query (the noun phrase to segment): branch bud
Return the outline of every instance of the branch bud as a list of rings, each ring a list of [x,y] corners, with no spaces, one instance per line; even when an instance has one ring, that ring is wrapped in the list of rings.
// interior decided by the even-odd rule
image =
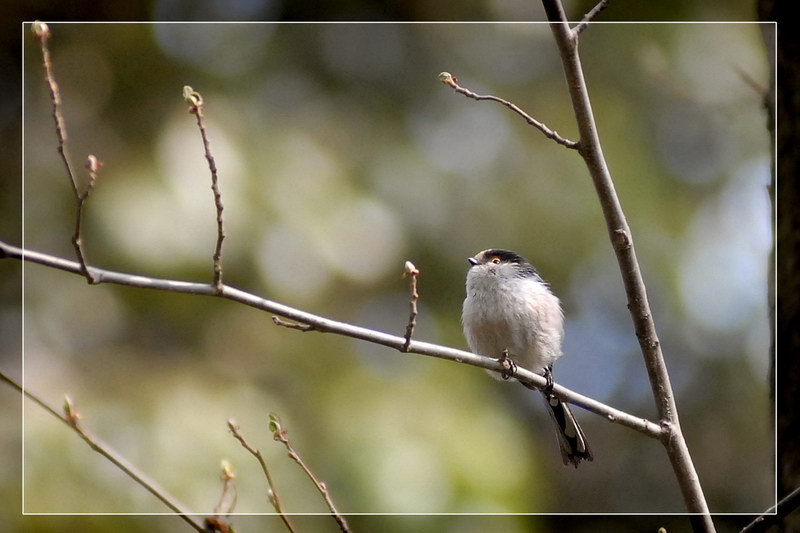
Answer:
[[[220,478],[223,482],[230,480],[236,477],[236,476],[229,461],[224,458],[221,462],[221,470],[222,470]]]
[[[50,38],[51,34],[49,27],[46,23],[37,20],[33,22],[31,29],[36,38]]]
[[[94,155],[89,155],[87,158],[86,168],[92,173],[96,173],[105,164]]]
[[[182,95],[185,101],[194,109],[201,107],[203,104],[203,100],[201,94],[197,92],[190,86],[187,85],[183,87]]]
[[[80,419],[80,414],[76,410],[74,406],[74,402],[69,395],[65,395],[64,400],[63,410],[69,424],[74,427],[77,427],[78,420]]]
[[[274,435],[277,440],[277,436],[282,432],[282,428],[280,422],[280,420],[277,414],[272,412],[268,414],[269,420],[269,429]]]
[[[417,276],[420,272],[412,262],[406,261],[404,265],[404,270],[403,277],[413,276]]]
[[[448,85],[453,86],[458,82],[458,78],[454,76],[448,72],[441,72],[438,76],[439,80],[443,83]]]

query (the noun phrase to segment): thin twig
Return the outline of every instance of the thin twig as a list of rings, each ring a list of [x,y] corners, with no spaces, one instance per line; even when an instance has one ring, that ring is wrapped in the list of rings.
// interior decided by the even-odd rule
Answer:
[[[71,163],[66,143],[67,139],[66,125],[63,117],[60,90],[54,76],[51,56],[48,44],[51,33],[48,25],[40,21],[35,21],[32,26],[32,31],[40,43],[46,81],[48,86],[52,107],[52,116],[54,121],[58,145],[57,149],[65,166],[75,198],[77,202],[75,232],[72,238],[72,242],[84,276],[89,284],[96,283],[88,270],[85,252],[83,248],[81,235],[83,214],[86,202],[93,189],[97,172],[102,163],[92,154],[88,158],[89,181],[85,190],[81,194]]]
[[[589,24],[597,15],[608,7],[610,0],[601,0],[595,7],[586,14],[580,22],[573,28],[573,32],[577,35],[579,35],[587,28]]]
[[[55,123],[55,127],[58,140],[58,150],[70,179],[74,195],[78,199],[80,195],[76,178],[71,165],[68,151],[66,146],[67,134],[62,112],[61,107],[62,102],[59,87],[53,74],[53,70],[50,52],[48,44],[51,33],[47,24],[37,20],[33,23],[32,28],[35,37],[39,40],[43,59],[43,64],[45,71],[45,78],[48,85],[52,107],[52,116]]]
[[[800,487],[798,487],[778,502],[775,506],[771,507],[763,514],[758,517],[752,522],[742,529],[740,533],[760,533],[766,531],[771,527],[780,523],[783,519],[800,506]]]
[[[221,464],[221,469],[220,480],[223,484],[222,492],[213,512],[213,516],[205,518],[204,524],[208,533],[235,533],[227,518],[234,509],[238,498],[238,492],[235,482],[234,484],[235,473],[227,460],[223,460]],[[228,495],[230,491],[233,495],[229,502]],[[226,519],[220,518],[223,514]]]
[[[764,99],[770,92],[769,88],[767,87],[761,82],[757,80],[748,72],[738,65],[734,64],[732,67],[737,73],[744,83],[753,90],[758,97]]]
[[[211,175],[213,196],[216,210],[217,234],[216,246],[213,256],[213,285],[218,293],[222,291],[223,284],[222,277],[222,246],[225,236],[223,224],[223,205],[221,199],[221,194],[218,184],[218,176],[215,161],[210,149],[210,144],[204,124],[204,105],[202,96],[189,86],[184,86],[183,91],[184,99],[190,104],[189,112],[195,115],[203,144],[205,157],[207,161]]]
[[[401,351],[405,343],[404,338],[323,317],[263,298],[236,288],[224,286],[220,295],[209,284],[153,278],[90,267],[91,272],[100,282],[156,290],[198,295],[221,297],[310,326],[315,331],[333,333],[389,347]],[[661,426],[646,419],[619,410],[556,384],[552,393],[561,400],[580,406],[612,422],[618,423],[650,437],[660,439],[664,433]],[[435,344],[412,340],[407,352],[435,357],[482,368],[501,374],[507,370],[497,359]],[[0,241],[0,257],[21,260],[80,275],[80,267],[76,262],[35,251],[22,249]],[[547,384],[545,377],[519,367],[514,377],[518,380],[538,388],[544,388]]]
[[[244,438],[239,431],[239,427],[233,419],[229,419],[227,423],[228,427],[232,434],[248,452],[257,459],[264,473],[268,483],[269,488],[267,493],[269,502],[274,508],[289,531],[294,532],[296,531],[282,507],[277,491],[266,463],[260,451],[252,447]]]
[[[89,284],[94,284],[96,281],[88,269],[85,252],[83,248],[82,237],[82,232],[83,218],[87,201],[93,190],[97,177],[97,173],[103,164],[95,155],[89,155],[87,159],[87,163],[86,167],[89,175],[89,180],[83,193],[80,193],[77,198],[78,204],[76,211],[75,231],[72,238],[72,242],[82,269],[83,274]]]
[[[416,318],[418,314],[417,304],[419,297],[417,289],[417,279],[420,273],[413,263],[406,261],[405,264],[403,277],[410,277],[409,285],[410,301],[409,299],[410,312],[405,335],[405,342],[402,349],[403,352],[408,352],[408,350],[416,323]]]
[[[636,255],[631,232],[624,214],[603,154],[581,65],[576,32],[570,29],[560,0],[543,0],[543,4],[560,53],[580,137],[579,152],[584,160],[598,195],[612,245],[618,261],[628,301],[628,306],[646,366],[661,425],[664,429],[661,438],[671,462],[688,511],[698,515],[697,526],[706,531],[714,531],[714,525],[695,469],[680,427],[675,399],[647,297],[646,290]]]
[[[320,492],[338,525],[343,533],[349,533],[350,529],[345,519],[336,508],[330,496],[329,492],[325,483],[318,480],[291,445],[287,436],[287,430],[283,429],[278,415],[274,413],[269,413],[269,426],[275,440],[283,443],[287,450],[290,458],[298,463]]]
[[[205,532],[204,526],[190,516],[189,511],[165,490],[130,463],[109,446],[83,428],[80,422],[81,416],[76,410],[71,399],[66,397],[62,414],[36,395],[23,389],[21,385],[0,370],[0,380],[11,386],[68,426],[95,451],[103,456],[152,494],[196,530],[200,532]]]
[[[456,77],[447,72],[441,72],[439,76],[440,81],[454,89],[457,92],[467,97],[480,101],[485,100],[497,102],[503,105],[519,115],[530,125],[538,129],[548,138],[563,146],[572,149],[578,149],[578,143],[561,137],[558,133],[532,117],[516,105],[501,98],[491,95],[480,95],[460,86]]]
[[[223,459],[221,466],[220,480],[223,484],[222,492],[217,504],[214,508],[213,514],[216,516],[223,515],[228,516],[235,508],[238,498],[238,491],[234,479],[236,476],[229,462]],[[228,500],[228,493],[233,493],[229,502]]]

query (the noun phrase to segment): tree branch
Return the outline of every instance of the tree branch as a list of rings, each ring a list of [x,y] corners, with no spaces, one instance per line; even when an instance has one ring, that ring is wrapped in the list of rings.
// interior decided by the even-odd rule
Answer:
[[[78,436],[88,444],[91,449],[103,456],[162,502],[170,509],[197,531],[202,533],[206,530],[200,523],[190,516],[189,511],[164,489],[131,464],[108,445],[87,431],[80,423],[80,416],[68,396],[65,400],[64,411],[63,415],[36,395],[23,389],[21,385],[0,370],[0,380],[9,385],[70,427]]]
[[[267,465],[260,450],[253,448],[244,438],[239,431],[239,427],[233,419],[229,419],[227,423],[229,429],[231,433],[249,453],[255,457],[259,463],[264,473],[268,483],[268,499],[270,503],[275,509],[286,527],[290,532],[295,533],[294,527],[282,507],[282,505]]]
[[[86,167],[89,175],[89,181],[83,193],[78,194],[77,201],[75,229],[72,239],[73,246],[82,269],[82,273],[89,284],[97,283],[88,270],[86,257],[83,248],[82,236],[83,218],[87,202],[93,190],[97,177],[97,173],[104,164],[93,155],[89,155],[87,159],[87,163]]]
[[[269,413],[269,426],[275,440],[281,442],[286,447],[289,457],[299,465],[314,484],[324,499],[342,533],[350,533],[350,529],[345,519],[336,508],[325,483],[318,480],[289,442],[287,435],[287,430],[283,429],[278,415],[274,413]]]
[[[598,14],[607,8],[611,0],[601,0],[597,5],[584,16],[580,23],[575,26],[573,30],[576,35],[580,35],[588,26],[590,22],[596,18]]]
[[[51,33],[47,24],[37,20],[33,23],[32,28],[35,37],[39,40],[45,73],[45,79],[48,85],[49,93],[52,106],[52,115],[55,125],[56,133],[58,141],[58,152],[63,162],[71,183],[73,192],[76,198],[80,196],[77,180],[73,171],[66,145],[67,135],[61,107],[62,102],[59,87],[53,74],[53,70],[50,52],[48,44]]]
[[[218,175],[215,160],[210,149],[210,144],[204,123],[204,102],[202,96],[188,85],[183,87],[183,98],[190,104],[189,112],[196,116],[197,125],[200,132],[204,150],[204,154],[207,161],[211,175],[211,186],[213,194],[216,212],[217,234],[216,246],[213,256],[213,286],[217,292],[221,292],[223,284],[222,277],[222,246],[225,235],[223,224],[223,205],[221,199],[221,194],[218,183]]]
[[[629,227],[621,207],[602,151],[578,51],[578,34],[569,28],[560,0],[542,0],[560,53],[577,124],[580,132],[579,152],[584,160],[597,191],[611,242],[619,264],[627,297],[629,309],[648,373],[660,420],[663,428],[662,438],[680,486],[688,512],[701,514],[699,524],[705,531],[713,531],[714,527],[700,483],[681,431],[674,396],[655,327]]]
[[[229,286],[224,286],[221,293],[217,293],[214,287],[209,284],[147,277],[88,267],[99,282],[149,289],[189,294],[219,297],[236,302],[310,326],[315,331],[338,334],[393,348],[402,352],[405,344],[405,338],[326,318],[257,296]],[[657,439],[663,438],[662,427],[644,418],[629,414],[556,384],[552,393],[561,400],[577,405],[606,419]],[[411,340],[407,352],[435,357],[482,368],[501,374],[508,370],[496,359],[430,343]],[[80,267],[76,262],[34,251],[24,250],[0,241],[0,258],[9,258],[21,260],[79,275]],[[515,375],[518,380],[540,389],[547,385],[546,378],[520,367]]]
[[[86,256],[83,246],[81,233],[85,206],[94,186],[98,171],[102,164],[94,155],[89,155],[87,166],[89,173],[89,181],[84,191],[80,191],[76,177],[71,165],[66,143],[67,139],[67,133],[62,111],[62,102],[59,87],[53,74],[53,67],[48,43],[51,33],[47,24],[37,20],[32,25],[33,34],[40,42],[41,52],[52,108],[52,112],[58,144],[58,151],[63,162],[77,203],[75,229],[72,239],[72,243],[81,267],[81,271],[89,284],[94,284],[95,282],[88,270]]]
[[[414,329],[416,325],[416,320],[418,313],[417,303],[419,298],[419,294],[417,288],[417,280],[420,272],[411,261],[406,261],[403,277],[409,277],[409,303],[410,309],[408,322],[406,327],[405,340],[403,351],[407,352],[410,344]]]
[[[782,499],[774,506],[769,509],[763,514],[759,516],[752,522],[742,529],[740,533],[759,533],[767,531],[771,527],[780,523],[788,515],[800,507],[800,487],[798,487]]]
[[[457,92],[469,98],[479,101],[485,100],[500,103],[522,117],[530,125],[541,131],[546,137],[567,148],[574,149],[578,149],[578,143],[561,137],[558,133],[532,117],[516,105],[501,98],[491,95],[480,95],[475,93],[468,89],[461,87],[458,83],[458,79],[447,72],[440,72],[439,77],[440,81],[454,89]]]
[[[222,482],[222,491],[217,504],[214,508],[213,513],[215,518],[223,515],[228,516],[235,508],[238,498],[238,490],[233,480],[236,476],[231,465],[226,459],[221,462],[220,482]],[[233,496],[228,496],[230,492]]]

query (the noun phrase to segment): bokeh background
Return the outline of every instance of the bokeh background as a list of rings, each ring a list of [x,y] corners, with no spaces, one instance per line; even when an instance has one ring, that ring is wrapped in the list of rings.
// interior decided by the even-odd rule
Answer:
[[[510,99],[569,139],[577,135],[557,53],[547,24],[77,24],[53,24],[52,50],[75,167],[91,152],[105,162],[87,211],[85,242],[91,264],[114,270],[193,281],[210,281],[215,225],[209,175],[194,120],[180,94],[187,83],[202,93],[225,206],[225,281],[231,285],[332,318],[402,335],[408,315],[407,282],[400,277],[405,259],[421,268],[417,339],[465,348],[459,321],[467,256],[487,247],[506,247],[527,255],[562,299],[567,317],[565,355],[554,368],[557,382],[633,414],[653,418],[654,403],[625,302],[620,276],[590,179],[577,154],[552,143],[502,106],[465,99],[437,81],[439,71],[451,71],[466,88]],[[57,406],[70,393],[88,427],[193,510],[208,514],[219,498],[219,461],[229,459],[237,472],[238,512],[271,512],[259,466],[228,433],[225,420],[235,417],[249,441],[263,451],[289,512],[325,512],[323,501],[266,428],[267,412],[278,412],[295,447],[330,490],[340,510],[355,513],[681,513],[685,507],[661,445],[576,408],[597,459],[577,470],[563,467],[541,399],[516,384],[492,380],[484,371],[331,335],[291,331],[273,326],[270,315],[221,300],[86,283],[76,276],[28,264],[23,274],[25,386]],[[760,26],[753,24],[597,24],[582,35],[582,56],[604,150],[633,233],[690,450],[713,512],[756,514],[774,502],[774,452],[768,379],[767,273],[770,265],[769,143],[757,85],[767,86],[768,66]],[[165,508],[47,414],[28,402],[24,420],[24,511],[36,513],[158,513]],[[70,258],[74,203],[58,154],[38,47],[26,27],[21,36],[24,77],[24,241],[26,247]],[[63,530],[64,525],[102,530],[175,530],[175,517],[146,523],[136,518],[74,516],[26,519],[26,530]],[[466,517],[408,515],[380,524],[387,531],[481,531],[485,526]],[[19,330],[16,274],[4,280],[3,335],[11,339]],[[494,519],[504,532],[546,529],[553,519],[509,516]],[[20,465],[7,460],[2,468],[4,501],[18,500]],[[8,457],[18,456],[18,420],[8,419],[0,443]],[[17,373],[19,349],[9,342],[3,352],[4,372]],[[234,521],[244,530],[281,526],[275,517]],[[305,531],[332,531],[331,519],[297,518]],[[376,517],[354,517],[355,529],[374,530]],[[15,244],[13,213],[3,236]],[[13,394],[5,392],[3,403],[17,410]]]

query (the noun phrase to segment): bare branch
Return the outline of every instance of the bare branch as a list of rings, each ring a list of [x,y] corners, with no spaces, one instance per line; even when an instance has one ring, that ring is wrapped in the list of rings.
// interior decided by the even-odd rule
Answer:
[[[218,181],[217,169],[214,158],[210,150],[210,144],[204,124],[204,104],[202,96],[189,86],[184,86],[183,91],[184,99],[190,104],[189,112],[195,115],[203,144],[205,157],[208,163],[212,181],[212,189],[216,211],[217,233],[216,247],[213,256],[213,286],[217,292],[221,292],[223,284],[222,277],[222,246],[225,235],[223,225],[223,206]]]
[[[742,529],[740,533],[758,533],[765,532],[773,526],[779,524],[788,515],[800,507],[800,487],[798,487],[782,499],[774,506],[758,517],[752,522]]]
[[[194,529],[202,533],[206,528],[189,515],[189,511],[165,490],[130,463],[104,442],[84,429],[80,422],[81,416],[76,410],[72,400],[66,396],[62,414],[36,395],[26,390],[14,380],[0,370],[0,379],[21,393],[68,426],[95,451],[103,456],[161,501]]]
[[[88,199],[93,190],[97,177],[97,173],[103,165],[102,161],[98,160],[95,155],[88,155],[86,167],[89,175],[89,180],[83,193],[80,193],[77,198],[78,204],[76,211],[76,215],[75,230],[72,239],[73,246],[75,250],[84,276],[89,284],[93,284],[97,282],[88,270],[85,252],[83,248],[82,237],[82,233],[83,217]]]
[[[611,0],[601,0],[597,5],[584,16],[580,23],[576,25],[573,29],[576,35],[580,35],[588,26],[591,21],[601,12],[607,8]]]
[[[413,263],[406,261],[403,277],[410,277],[409,287],[410,297],[409,303],[410,307],[410,312],[405,337],[405,342],[401,351],[407,352],[410,344],[413,331],[416,325],[416,318],[418,314],[417,303],[419,296],[417,289],[417,279],[420,273]]]
[[[76,177],[71,165],[66,143],[67,139],[66,127],[62,111],[62,102],[59,87],[53,74],[53,67],[48,43],[51,33],[48,25],[40,21],[35,21],[32,26],[33,34],[40,42],[46,81],[48,86],[52,107],[52,112],[58,143],[58,150],[68,175],[77,202],[75,232],[72,238],[72,242],[84,276],[90,285],[96,282],[92,277],[87,268],[86,254],[83,248],[81,235],[83,214],[86,202],[93,189],[98,169],[103,165],[94,155],[88,156],[89,181],[84,192],[80,192]]]
[[[244,438],[239,431],[239,427],[233,419],[229,419],[227,423],[228,427],[232,434],[248,452],[257,459],[265,475],[269,486],[268,493],[268,499],[270,503],[275,509],[289,531],[294,533],[295,529],[289,520],[283,509],[270,473],[266,463],[260,451],[252,447]]]
[[[320,492],[324,499],[338,525],[343,533],[349,533],[350,530],[345,519],[337,510],[331,498],[328,490],[324,482],[319,481],[314,475],[291,445],[287,437],[287,431],[282,428],[278,415],[274,413],[269,413],[269,426],[275,440],[283,443],[287,450],[290,458],[298,463]]]
[[[58,151],[61,157],[72,185],[73,193],[77,199],[80,195],[76,178],[72,168],[66,144],[67,136],[66,129],[61,108],[62,102],[59,87],[53,74],[53,70],[50,52],[48,44],[51,33],[47,24],[37,20],[33,23],[32,28],[35,37],[39,40],[43,59],[43,64],[45,71],[45,79],[48,85],[49,92],[52,105],[52,116],[55,123],[55,127],[58,140]]]
[[[235,508],[238,497],[238,491],[234,479],[236,476],[230,464],[227,460],[222,460],[221,465],[220,481],[223,485],[222,492],[217,504],[214,508],[213,514],[216,516],[223,515],[228,516]],[[228,496],[229,493],[233,493],[231,497]]]
[[[329,319],[269,300],[226,285],[220,294],[209,284],[146,277],[89,267],[98,282],[180,293],[221,297],[310,326],[315,331],[332,333],[366,341],[403,351],[405,338]],[[608,420],[630,428],[653,438],[662,438],[663,432],[659,425],[646,419],[632,415],[577,393],[559,385],[554,385],[553,394],[561,400],[580,406]],[[482,368],[502,374],[508,370],[497,359],[435,344],[411,340],[407,352],[435,357]],[[80,266],[75,262],[34,251],[20,249],[0,241],[0,257],[22,260],[80,275]],[[520,381],[542,389],[547,383],[544,377],[521,368],[513,376]]]
[[[443,72],[438,75],[441,82],[451,87],[457,92],[475,100],[480,101],[485,100],[497,102],[505,106],[522,117],[529,125],[533,126],[539,130],[548,138],[563,146],[572,149],[578,149],[578,143],[561,137],[557,132],[549,128],[529,115],[516,105],[501,98],[491,95],[480,95],[458,85],[458,79],[447,72]]]
[[[629,309],[648,373],[661,424],[664,430],[661,436],[683,495],[688,511],[699,515],[699,524],[705,531],[713,531],[714,527],[700,483],[681,431],[675,400],[649,304],[644,283],[636,255],[631,232],[617,196],[601,147],[578,52],[577,33],[569,28],[560,0],[542,0],[559,50],[580,135],[579,152],[584,160],[598,194],[610,239],[618,261],[626,292]]]

